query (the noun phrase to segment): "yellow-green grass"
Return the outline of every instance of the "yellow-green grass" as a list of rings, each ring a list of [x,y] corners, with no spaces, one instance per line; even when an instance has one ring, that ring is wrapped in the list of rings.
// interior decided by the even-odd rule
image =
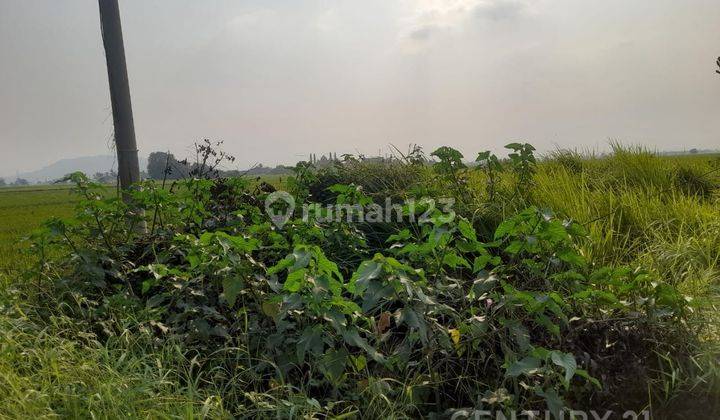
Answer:
[[[74,214],[75,206],[80,198],[72,192],[72,186],[65,184],[61,185],[38,185],[0,188],[0,273],[8,276],[27,266],[29,257],[26,252],[28,243],[22,239],[41,226],[42,222],[52,217],[69,218]],[[284,188],[288,176],[271,175],[260,177],[259,181],[267,182],[278,188]],[[114,191],[114,186],[107,186],[109,194]]]
[[[720,283],[720,193],[717,188],[720,171],[712,156],[691,156],[663,157],[650,154],[623,152],[606,159],[592,159],[584,161],[582,170],[578,173],[560,165],[550,163],[539,167],[532,199],[537,203],[585,224],[590,232],[590,239],[584,243],[584,251],[597,264],[617,263],[643,264],[655,270],[663,277],[671,280],[687,293],[704,295]],[[709,194],[703,195],[697,181],[677,174],[681,172],[695,174],[714,188]]]
[[[12,276],[18,270],[26,266],[29,256],[23,251],[27,249],[27,245],[22,239],[40,226],[43,221],[51,217],[66,218],[72,216],[78,198],[72,194],[69,186],[29,186],[14,188],[0,188],[0,273],[7,276]]]
[[[531,194],[527,201],[504,203],[504,213],[511,213],[530,204],[549,209],[584,225],[590,235],[581,245],[582,252],[593,265],[620,264],[648,268],[675,285],[698,304],[696,323],[702,327],[708,350],[716,366],[720,366],[720,288],[720,157],[716,155],[659,156],[641,149],[628,149],[616,146],[615,154],[603,157],[584,157],[570,153],[558,154],[538,165]],[[488,197],[482,192],[486,181],[481,173],[475,173],[471,180],[479,203],[487,203]],[[504,173],[501,181],[507,188],[512,182],[511,175]],[[720,380],[720,372],[715,371],[714,381]]]
[[[79,199],[67,184],[0,188],[0,418],[173,418],[224,417],[217,391],[198,389],[202,379],[184,368],[192,365],[172,344],[162,348],[145,349],[146,343],[138,342],[130,335],[120,337],[109,343],[100,343],[87,336],[75,336],[77,329],[68,319],[53,319],[51,323],[40,323],[26,315],[25,303],[11,297],[14,284],[22,279],[22,271],[32,263],[28,242],[23,240],[50,217],[71,218]],[[260,179],[281,188],[287,177],[273,176]]]
[[[64,337],[78,329],[67,320],[56,320],[48,325],[35,323],[19,313],[12,316],[0,315],[0,418],[26,419],[35,418],[182,418],[220,417],[218,400],[197,390],[199,378],[177,365],[191,365],[173,346],[153,349],[139,348],[130,336],[123,336],[112,342],[102,344],[87,337]]]
[[[625,264],[645,267],[655,272],[661,278],[674,284],[698,305],[694,321],[701,329],[708,350],[712,355],[707,366],[720,366],[720,274],[720,168],[717,156],[681,156],[665,157],[642,153],[617,153],[610,158],[585,160],[580,174],[560,165],[550,163],[539,168],[532,199],[537,203],[585,224],[590,234],[581,248],[594,264]],[[677,176],[679,171],[695,173],[715,188],[707,195],[689,193],[687,189],[687,178]],[[718,382],[720,375],[716,368],[713,380]]]
[[[67,185],[57,186],[6,187],[0,189],[0,418],[126,418],[182,418],[201,417],[219,410],[215,400],[196,391],[197,379],[177,370],[177,361],[182,359],[174,347],[146,352],[133,343],[131,337],[122,337],[114,342],[102,344],[87,337],[72,336],[77,329],[68,320],[54,319],[48,324],[39,323],[26,315],[23,303],[10,298],[14,283],[21,281],[21,273],[32,261],[27,241],[22,240],[50,217],[68,218],[72,216],[78,199]]]

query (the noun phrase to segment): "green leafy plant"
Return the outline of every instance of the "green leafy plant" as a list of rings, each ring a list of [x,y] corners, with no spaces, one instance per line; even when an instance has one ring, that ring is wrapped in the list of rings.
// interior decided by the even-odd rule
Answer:
[[[194,176],[167,187],[150,181],[133,193],[129,204],[78,174],[72,176],[80,200],[75,221],[50,220],[34,238],[40,264],[29,274],[48,301],[37,304],[46,320],[66,318],[86,329],[96,342],[118,342],[135,333],[145,334],[148,349],[167,348],[182,356],[177,365],[193,373],[198,389],[215,391],[232,415],[325,416],[430,416],[466,407],[514,410],[547,409],[557,417],[618,387],[611,377],[626,366],[628,357],[648,371],[655,365],[657,348],[669,352],[660,339],[672,334],[691,338],[692,303],[667,279],[642,265],[600,264],[586,252],[585,244],[596,239],[589,228],[541,206],[524,205],[533,198],[533,177],[540,176],[531,145],[511,144],[507,173],[498,158],[486,151],[477,157],[491,200],[508,200],[492,211],[503,212],[520,205],[520,211],[498,215],[498,221],[475,219],[471,200],[456,211],[441,205],[435,183],[424,190],[397,189],[440,175],[442,191],[465,194],[469,174],[458,151],[445,146],[432,154],[441,161],[429,168],[414,163],[382,169],[407,177],[391,187],[361,179],[377,168],[352,159],[324,171],[300,163],[290,184],[313,211],[304,219],[294,215],[278,230],[264,210],[264,199],[274,188],[242,179],[213,178],[207,170],[221,154],[207,153]],[[406,220],[373,224],[351,218],[323,218],[327,202],[367,209],[379,198],[414,197],[430,190],[437,195],[401,207]],[[501,177],[513,177],[519,199],[498,192]],[[149,230],[141,233],[132,225],[147,221]],[[484,224],[491,224],[491,235],[478,233]]]
[[[498,187],[498,173],[502,172],[503,168],[501,163],[497,157],[489,151],[479,152],[476,161],[478,164],[478,169],[483,171],[487,179],[486,183],[487,187],[488,199],[491,203],[495,201]]]
[[[516,191],[525,199],[532,188],[532,180],[536,170],[536,166],[537,162],[534,155],[535,148],[531,145],[527,143],[510,143],[504,147],[513,151],[508,154],[511,169],[516,177]]]

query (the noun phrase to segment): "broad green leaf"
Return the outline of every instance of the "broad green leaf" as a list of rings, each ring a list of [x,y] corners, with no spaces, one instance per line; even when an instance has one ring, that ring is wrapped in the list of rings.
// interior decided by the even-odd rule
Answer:
[[[560,326],[552,322],[549,317],[543,314],[538,314],[535,318],[535,322],[544,327],[552,334],[560,338]]]
[[[294,259],[293,264],[289,271],[294,271],[303,268],[307,267],[311,259],[311,254],[308,250],[306,246],[297,246],[291,255]]]
[[[280,310],[281,304],[271,299],[272,300],[267,300],[262,303],[261,307],[262,311],[265,315],[269,317],[274,318],[279,314]]]
[[[387,240],[387,242],[405,241],[406,240],[410,239],[411,235],[409,229],[404,229],[402,230],[396,234],[390,235]]]
[[[296,345],[296,355],[299,363],[303,363],[305,359],[305,355],[309,352],[316,358],[320,357],[323,353],[324,345],[322,335],[322,327],[318,325],[314,327],[308,327],[304,329]]]
[[[464,237],[472,241],[477,241],[476,233],[473,227],[467,220],[463,219],[459,219],[458,225],[458,229],[462,235]]]
[[[186,258],[189,263],[191,268],[196,268],[200,263],[200,258],[197,254],[193,253],[191,253],[186,256]]]
[[[143,295],[147,293],[157,282],[157,280],[155,279],[149,279],[142,282],[141,292]]]
[[[335,276],[338,280],[342,281],[343,279],[337,265],[326,257],[322,250],[318,248],[316,254],[318,269],[320,272]]]
[[[360,296],[365,290],[369,282],[374,279],[378,278],[378,277],[382,271],[382,263],[378,262],[374,260],[363,261],[356,272],[352,276],[350,281],[347,287],[350,292]]]
[[[403,307],[399,312],[397,319],[397,324],[399,325],[404,324],[412,328],[417,330],[420,335],[423,344],[427,344],[428,340],[427,335],[427,326],[424,319],[421,318],[421,317],[416,311],[409,307]]]
[[[305,275],[307,270],[304,268],[293,271],[288,274],[287,278],[283,286],[284,289],[290,292],[297,292],[301,289],[305,282]]]
[[[294,256],[292,254],[287,256],[281,260],[275,265],[271,267],[267,270],[268,275],[276,274],[292,266],[295,260]]]
[[[520,252],[525,246],[526,242],[518,240],[514,240],[510,242],[510,244],[503,250],[507,253],[512,254],[516,254]]]
[[[566,229],[566,230],[570,235],[577,236],[587,236],[588,234],[587,230],[581,225],[577,223],[571,222],[573,221],[569,221],[565,223]]]
[[[557,257],[563,261],[564,261],[575,266],[584,266],[586,263],[585,259],[579,254],[570,248],[562,248],[556,252]]]
[[[467,268],[471,268],[471,267],[468,261],[453,251],[448,251],[443,257],[443,264],[454,269],[462,266]]]
[[[209,245],[211,242],[215,237],[215,233],[211,232],[204,232],[199,238],[199,240],[200,244],[205,245]]]
[[[363,312],[362,311],[361,308],[354,302],[350,300],[345,299],[340,296],[334,296],[332,300],[332,305],[341,309],[342,313],[349,315]]]
[[[159,279],[167,275],[169,271],[167,266],[163,264],[151,264],[149,265],[148,266],[148,270],[152,273],[155,278],[155,279]]]
[[[232,244],[236,249],[245,253],[249,253],[257,249],[259,242],[256,238],[247,238],[240,236],[228,236],[227,238]]]
[[[451,237],[450,233],[447,228],[441,227],[434,227],[431,233],[428,237],[427,243],[429,244],[431,249],[444,246],[450,241]]]
[[[344,314],[334,309],[330,309],[323,313],[323,319],[329,323],[339,334],[342,334],[345,330],[347,326],[347,320]]]
[[[364,355],[359,355],[357,356],[351,356],[356,371],[362,371],[367,365],[367,361]]]
[[[480,297],[494,288],[498,283],[498,278],[493,274],[482,272],[476,280],[475,279],[471,288],[471,297],[476,298]]]
[[[493,257],[489,254],[486,254],[475,257],[473,264],[473,272],[476,273],[484,269],[492,259]]]
[[[532,356],[527,356],[522,359],[511,364],[507,367],[505,375],[508,377],[517,377],[521,375],[525,375],[528,376],[536,372],[540,367],[540,359]]]
[[[348,360],[348,352],[343,348],[337,349],[331,349],[326,353],[323,356],[320,361],[319,366],[323,373],[330,382],[336,385],[342,380]]]
[[[230,307],[233,307],[236,301],[237,297],[244,288],[244,282],[240,278],[228,276],[222,279],[223,291],[224,296]]]
[[[358,347],[362,349],[374,360],[379,363],[385,363],[385,357],[373,347],[363,338],[359,335],[359,331],[354,327],[347,329],[343,334],[343,338],[346,343],[352,346]]]
[[[476,162],[479,162],[488,159],[491,153],[490,151],[485,151],[483,152],[479,152],[477,158],[476,157]]]
[[[572,354],[559,352],[560,351],[553,351],[551,354],[551,359],[554,364],[563,368],[565,372],[565,382],[567,387],[570,381],[576,372],[577,366],[576,360]]]
[[[552,414],[554,418],[559,420],[563,419],[562,412],[565,406],[564,402],[555,389],[549,388],[544,390],[538,387],[535,390],[536,395],[545,399],[548,409]]]

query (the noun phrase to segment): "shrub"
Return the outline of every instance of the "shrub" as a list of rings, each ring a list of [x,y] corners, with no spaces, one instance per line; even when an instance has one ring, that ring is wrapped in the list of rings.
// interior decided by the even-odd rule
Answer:
[[[346,220],[323,220],[319,212],[305,221],[295,216],[278,230],[264,211],[264,199],[269,191],[236,179],[186,178],[167,191],[150,181],[134,194],[130,205],[102,193],[102,187],[77,174],[72,177],[82,198],[76,221],[50,220],[36,238],[37,255],[51,255],[30,275],[47,281],[49,299],[41,312],[49,319],[60,314],[83,323],[100,341],[109,342],[129,331],[146,331],[159,346],[176,346],[214,389],[222,389],[223,406],[235,415],[291,416],[295,413],[380,416],[391,411],[397,416],[429,416],[467,407],[501,409],[550,409],[557,418],[568,407],[598,407],[631,378],[656,369],[656,353],[678,352],[662,342],[668,337],[683,337],[690,345],[693,336],[686,324],[692,308],[674,285],[644,267],[592,263],[581,246],[589,237],[584,226],[535,205],[510,214],[493,227],[490,237],[478,234],[475,219],[431,209],[424,221],[382,224],[380,228]],[[349,162],[319,171],[300,164],[291,185],[308,202],[332,200],[364,206],[384,197],[417,197],[425,166],[390,163]],[[515,144],[507,166],[528,191],[537,169],[531,146]],[[433,153],[442,161],[433,169],[461,192],[467,175],[458,155],[448,148]],[[481,163],[500,169],[500,161],[482,153]],[[144,209],[148,232],[137,230],[143,214]],[[621,374],[630,357],[636,369]]]

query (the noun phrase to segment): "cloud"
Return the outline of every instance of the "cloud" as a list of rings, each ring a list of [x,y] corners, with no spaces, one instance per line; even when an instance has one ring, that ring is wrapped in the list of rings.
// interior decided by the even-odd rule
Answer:
[[[423,49],[435,36],[458,27],[471,15],[473,9],[479,4],[481,0],[411,0],[403,3],[403,12],[399,20],[399,38],[402,51],[413,53]]]
[[[527,3],[511,0],[497,0],[493,1],[486,1],[481,3],[476,6],[474,13],[476,16],[494,21],[513,20],[523,15],[527,9]]]
[[[405,13],[400,19],[400,42],[406,51],[415,52],[430,44],[434,38],[447,34],[460,31],[470,22],[479,18],[496,22],[514,20],[524,15],[528,10],[529,0],[524,1],[518,0],[414,0],[405,2]]]
[[[472,10],[480,4],[481,0],[447,0],[443,1],[433,0],[416,0],[407,3],[407,13],[403,20],[405,26],[409,27],[414,31],[426,27],[449,28],[455,27],[461,24],[468,17]]]
[[[409,35],[410,38],[417,41],[424,41],[429,39],[432,35],[432,34],[438,30],[438,28],[434,26],[424,26],[426,27],[421,27],[411,32]]]

